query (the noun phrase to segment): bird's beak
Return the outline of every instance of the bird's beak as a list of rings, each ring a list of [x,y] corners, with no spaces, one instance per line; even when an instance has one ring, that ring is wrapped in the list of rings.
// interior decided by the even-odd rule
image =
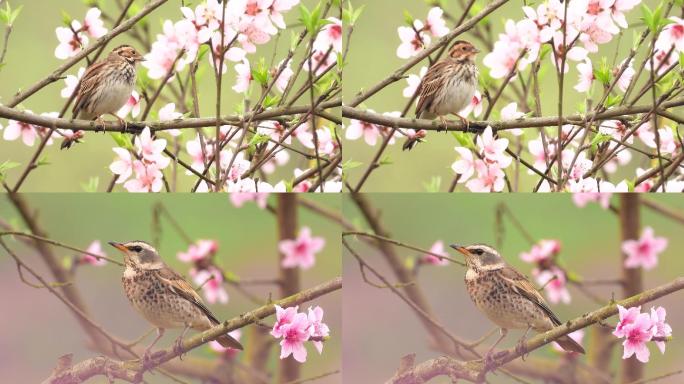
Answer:
[[[472,255],[465,247],[458,244],[451,244],[450,247],[456,250],[467,258],[472,257]]]
[[[127,249],[123,244],[111,241],[107,243],[109,244],[115,248],[116,248],[123,252],[127,252]]]
[[[147,60],[142,56],[143,55],[138,54],[135,58],[137,61],[142,62]]]
[[[479,49],[475,48],[474,48],[473,52],[475,53],[473,54],[477,54],[481,52]]]

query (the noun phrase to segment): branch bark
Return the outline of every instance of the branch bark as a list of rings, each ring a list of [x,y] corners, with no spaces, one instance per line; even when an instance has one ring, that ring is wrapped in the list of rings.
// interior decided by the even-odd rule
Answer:
[[[298,222],[297,211],[297,194],[291,193],[282,193],[278,195],[276,211],[279,241],[296,239],[297,235]],[[299,291],[300,281],[299,268],[286,268],[282,266],[282,261],[285,256],[280,252],[279,268],[280,292],[282,298],[293,294]],[[283,383],[293,381],[299,378],[299,370],[300,364],[296,361],[292,359],[280,360],[280,382]]]
[[[630,193],[628,194],[620,194],[620,209],[619,213],[621,229],[621,235],[622,241],[639,239],[640,233],[640,225],[639,194]],[[643,290],[642,268],[626,268],[625,263],[627,256],[623,252],[622,269],[623,293],[624,297],[629,297],[637,294]],[[635,359],[622,360],[622,383],[628,383],[639,380],[643,377],[643,364]]]
[[[590,120],[606,120],[641,113],[649,113],[654,105],[626,106],[617,107],[598,113],[590,113],[586,115],[577,114],[560,117],[556,116],[535,117],[517,120],[497,121],[493,120],[485,121],[469,121],[469,130],[484,130],[487,126],[491,126],[494,132],[518,128],[534,128],[550,126],[556,126],[560,123],[565,124],[581,125]],[[344,105],[342,109],[342,117],[354,119],[389,127],[397,127],[431,131],[444,130],[444,126],[439,121],[411,118],[398,118],[351,107]],[[656,114],[664,115],[668,109],[684,105],[684,97],[678,97],[661,104],[661,108],[656,109]],[[447,131],[466,131],[466,125],[459,121],[447,123]],[[684,123],[684,118],[678,118],[668,113],[670,117],[675,118],[677,122]]]
[[[453,380],[461,379],[472,382],[481,382],[488,371],[506,364],[567,334],[599,322],[618,313],[617,304],[627,308],[641,305],[684,289],[684,277],[680,277],[668,283],[643,292],[623,300],[608,305],[578,317],[550,330],[529,339],[524,343],[522,348],[512,348],[499,352],[493,359],[493,361],[487,368],[482,360],[460,361],[456,359],[445,357],[429,360],[392,377],[386,384],[407,384],[422,383],[436,376],[448,376]]]
[[[103,125],[93,121],[75,119],[55,118],[28,113],[5,106],[0,106],[0,117],[23,122],[43,127],[53,127],[72,130],[93,131],[102,131]],[[207,118],[192,118],[162,122],[147,121],[137,122],[127,122],[126,131],[123,124],[116,122],[104,122],[104,129],[108,132],[138,132],[148,126],[152,133],[172,129],[196,128],[216,126],[217,122],[216,116]],[[294,106],[276,108],[255,114],[249,113],[244,116],[233,115],[224,116],[217,120],[220,125],[237,125],[244,119],[251,119],[256,121],[265,120],[271,120],[283,116],[307,113],[311,110],[311,106]],[[342,104],[340,99],[321,103],[314,113],[327,119],[334,117],[325,112],[326,109],[338,107]]]

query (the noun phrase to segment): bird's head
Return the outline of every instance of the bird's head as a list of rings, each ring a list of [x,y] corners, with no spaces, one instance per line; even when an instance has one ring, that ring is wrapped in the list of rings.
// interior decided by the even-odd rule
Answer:
[[[128,45],[122,45],[113,49],[109,55],[121,58],[125,60],[130,64],[134,64],[141,61],[145,61],[144,57],[140,53],[136,51],[136,49]]]
[[[127,265],[132,264],[144,269],[157,269],[162,267],[163,265],[161,258],[156,249],[149,244],[143,241],[133,241],[121,243],[109,241],[109,244],[121,251],[124,255],[124,260]]]
[[[481,52],[474,46],[470,43],[466,41],[462,40],[457,40],[451,47],[449,51],[449,56],[454,59],[458,61],[469,61],[474,62],[476,54]]]
[[[497,250],[487,245],[481,244],[476,244],[465,246],[453,244],[449,246],[464,255],[467,266],[470,268],[478,270],[496,270],[504,267],[505,263],[502,257]]]

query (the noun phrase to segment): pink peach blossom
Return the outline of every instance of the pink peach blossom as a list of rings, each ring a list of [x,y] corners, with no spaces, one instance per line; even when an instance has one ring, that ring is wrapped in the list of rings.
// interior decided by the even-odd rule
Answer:
[[[223,287],[223,277],[221,271],[211,265],[209,268],[198,270],[193,268],[188,272],[197,286],[202,286],[202,292],[206,300],[211,304],[218,302],[226,304],[229,300],[229,295]]]
[[[441,266],[445,266],[449,264],[449,260],[441,258],[431,255],[434,254],[445,256],[447,255],[444,249],[444,245],[443,241],[439,240],[433,244],[429,250],[432,254],[426,254],[422,254],[421,261],[427,264],[429,264]]]
[[[296,239],[289,239],[281,240],[279,244],[279,250],[283,255],[283,259],[281,263],[284,268],[288,268],[299,267],[305,270],[311,268],[315,262],[315,255],[322,250],[325,245],[325,239],[321,237],[312,237],[310,227],[302,227],[298,236]]]
[[[101,256],[106,256],[102,249],[101,244],[99,240],[94,240],[88,247],[85,251],[91,254],[83,253],[80,260],[83,263],[89,264],[95,266],[102,266],[107,264],[107,260],[95,257],[89,254]]]
[[[324,310],[319,306],[313,308],[309,307],[308,310],[309,332],[311,337],[321,338],[325,338],[329,336],[330,330],[327,324],[322,322],[324,314]],[[321,354],[323,349],[323,341],[312,341],[319,354]]]
[[[658,264],[658,255],[666,249],[668,244],[667,238],[654,236],[654,230],[650,227],[645,227],[640,238],[635,240],[625,240],[622,244],[622,250],[627,256],[625,263],[625,267],[630,268],[635,268],[642,267],[647,270],[652,269]]]

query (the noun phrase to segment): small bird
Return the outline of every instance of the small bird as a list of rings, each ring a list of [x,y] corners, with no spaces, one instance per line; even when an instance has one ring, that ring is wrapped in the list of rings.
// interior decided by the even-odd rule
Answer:
[[[184,335],[190,327],[201,332],[221,323],[205,305],[200,297],[184,278],[164,263],[155,248],[143,241],[132,241],[124,243],[109,242],[110,245],[121,251],[124,255],[125,268],[122,279],[124,290],[133,307],[149,322],[157,328],[157,336],[151,344],[145,349],[144,360],[148,360],[151,349],[163,335],[166,328],[184,328],[181,334],[174,344],[174,349],[179,351]],[[243,350],[242,345],[226,333],[216,339],[222,346]]]
[[[531,328],[540,333],[545,332],[562,323],[548,306],[543,298],[528,279],[522,274],[506,263],[497,251],[489,246],[481,244],[466,246],[452,244],[451,247],[464,255],[467,267],[465,282],[469,295],[477,307],[493,322],[501,328],[501,336],[486,354],[488,358],[496,346],[506,335],[508,329],[526,329],[525,335],[519,342],[520,346]],[[555,340],[564,350],[579,353],[585,353],[583,347],[567,335]]]
[[[128,45],[122,45],[113,49],[106,58],[89,66],[82,77],[77,90],[77,94],[73,110],[73,117],[88,120],[95,120],[104,127],[102,116],[106,114],[112,115],[121,123],[126,125],[125,120],[116,115],[117,111],[123,107],[129,99],[136,83],[136,63],[146,60],[134,48]],[[71,141],[64,141],[63,148],[71,146]]]
[[[471,102],[476,89],[478,78],[478,69],[475,63],[475,57],[480,51],[470,43],[459,39],[451,47],[447,57],[437,62],[428,69],[419,86],[418,92],[419,96],[415,113],[417,118],[425,118],[430,119],[439,118],[446,130],[447,122],[444,116],[454,114],[469,127],[469,120],[457,114]],[[404,150],[410,150],[420,140],[415,138],[409,138],[403,146]]]

